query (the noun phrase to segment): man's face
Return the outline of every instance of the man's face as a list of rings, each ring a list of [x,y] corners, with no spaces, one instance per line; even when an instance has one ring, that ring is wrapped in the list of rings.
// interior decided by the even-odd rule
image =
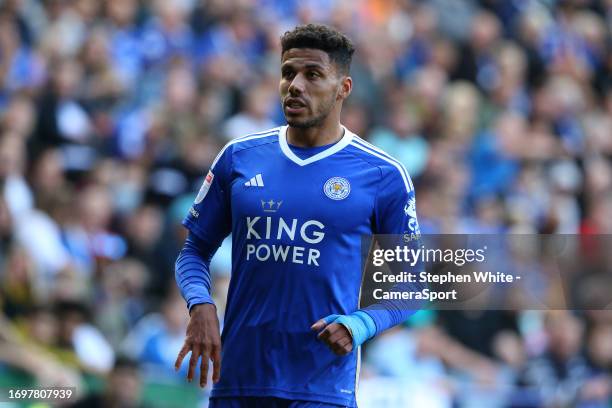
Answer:
[[[296,128],[308,128],[320,125],[328,116],[340,99],[340,92],[342,85],[343,76],[338,74],[336,66],[325,51],[306,48],[293,48],[288,50],[283,54],[281,64],[281,77],[279,88],[284,114],[289,125]]]

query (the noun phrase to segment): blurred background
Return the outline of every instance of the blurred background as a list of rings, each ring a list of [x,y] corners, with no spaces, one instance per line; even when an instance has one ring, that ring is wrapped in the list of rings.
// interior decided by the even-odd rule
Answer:
[[[77,385],[81,407],[207,407],[207,391],[185,381],[186,366],[177,375],[171,368],[184,339],[188,315],[174,282],[174,261],[187,232],[180,225],[217,151],[230,139],[284,123],[278,95],[280,34],[300,23],[324,21],[352,37],[357,48],[352,67],[354,90],[343,110],[343,124],[404,162],[415,184],[422,233],[515,233],[612,234],[612,0],[345,0],[0,0],[0,387]],[[361,407],[609,407],[612,394],[612,314],[602,311],[443,312],[423,311],[368,344],[364,349],[359,398]],[[214,290],[221,317],[230,270],[230,250],[225,244],[213,260]]]

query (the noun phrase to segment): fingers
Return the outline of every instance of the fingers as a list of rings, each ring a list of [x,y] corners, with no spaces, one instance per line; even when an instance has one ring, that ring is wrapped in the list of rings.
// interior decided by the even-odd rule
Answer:
[[[185,342],[178,355],[175,364],[175,371],[178,371],[186,355],[189,351],[190,350],[190,346]]]
[[[220,378],[221,364],[221,347],[216,347],[212,354],[213,368],[213,377],[212,379],[214,383],[218,382]]]
[[[328,339],[331,334],[330,328],[329,326],[327,327],[317,335],[317,339],[322,340],[320,341],[325,341]]]
[[[315,323],[311,326],[311,330],[316,331],[322,330],[326,326],[330,324],[334,321],[339,317],[342,315],[336,314],[331,314],[321,319]]]
[[[201,387],[205,387],[207,383],[209,364],[209,360],[212,360],[213,364],[213,382],[218,382],[220,378],[221,362],[221,348],[220,343],[211,345],[203,344],[199,346],[195,344],[192,348],[188,343],[185,343],[180,351],[175,364],[175,370],[179,370],[183,360],[188,352],[191,351],[191,356],[189,360],[189,364],[187,376],[189,383],[193,380],[195,369],[201,357],[200,368],[200,379],[199,384]]]
[[[326,341],[333,335],[340,332],[340,333],[344,333],[350,336],[347,329],[346,329],[343,325],[335,323],[331,323],[333,324],[328,325],[324,330],[319,333],[317,337],[319,340]]]
[[[324,319],[320,319],[320,320],[316,322],[311,326],[311,330],[315,331],[319,331],[326,327],[326,323]]]
[[[200,387],[205,387],[207,382],[209,363],[209,357],[206,348],[202,354],[202,356],[200,368]]]
[[[193,381],[193,376],[196,365],[200,356],[200,349],[197,344],[192,348],[191,352],[191,356],[189,362],[188,374],[187,377],[189,382]]]
[[[342,326],[341,327],[334,331],[330,334],[327,340],[330,344],[336,343],[340,340],[345,338],[351,340],[352,340],[351,336],[347,329]]]
[[[322,341],[337,355],[345,355],[351,352],[353,348],[352,345],[352,338],[348,330],[342,324],[331,324],[324,329],[317,337],[318,339]]]
[[[335,354],[340,355],[345,355],[351,352],[353,348],[352,341],[353,340],[347,337],[344,337],[339,340],[333,345],[332,350]]]
[[[337,355],[345,355],[351,352],[353,348],[352,345],[352,339],[347,336],[341,336],[338,340],[331,342],[327,343],[329,348]]]
[[[202,388],[206,386],[208,377],[209,365],[209,360],[212,360],[213,366],[213,370],[212,379],[213,383],[217,383],[220,379],[221,363],[221,348],[220,344],[214,343],[209,346],[204,346],[204,350],[202,353],[202,359],[200,369],[200,385]]]
[[[178,371],[183,360],[187,353],[191,351],[191,355],[189,362],[187,378],[190,383],[193,380],[198,363],[200,363],[199,384],[202,387],[206,386],[208,375],[210,360],[213,359],[213,381],[217,382],[220,378],[221,352],[221,343],[219,325],[215,306],[210,304],[195,305],[191,311],[191,315],[189,323],[187,327],[185,344],[179,353],[175,366]]]

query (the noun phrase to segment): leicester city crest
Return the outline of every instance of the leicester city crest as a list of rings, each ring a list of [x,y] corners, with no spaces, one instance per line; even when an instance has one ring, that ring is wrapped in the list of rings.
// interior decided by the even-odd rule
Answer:
[[[340,200],[345,199],[349,195],[350,191],[350,184],[348,180],[342,177],[333,177],[325,182],[323,190],[326,196],[333,200]]]

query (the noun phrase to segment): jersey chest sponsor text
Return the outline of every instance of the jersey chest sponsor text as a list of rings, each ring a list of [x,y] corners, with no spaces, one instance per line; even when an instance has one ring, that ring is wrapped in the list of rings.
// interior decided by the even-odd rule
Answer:
[[[310,220],[302,221],[296,218],[288,219],[272,216],[246,216],[245,220],[246,226],[246,261],[254,260],[263,262],[268,261],[309,265],[318,267],[321,253],[319,247],[325,236],[325,225],[317,220]],[[300,244],[304,245],[294,245],[295,241]]]

